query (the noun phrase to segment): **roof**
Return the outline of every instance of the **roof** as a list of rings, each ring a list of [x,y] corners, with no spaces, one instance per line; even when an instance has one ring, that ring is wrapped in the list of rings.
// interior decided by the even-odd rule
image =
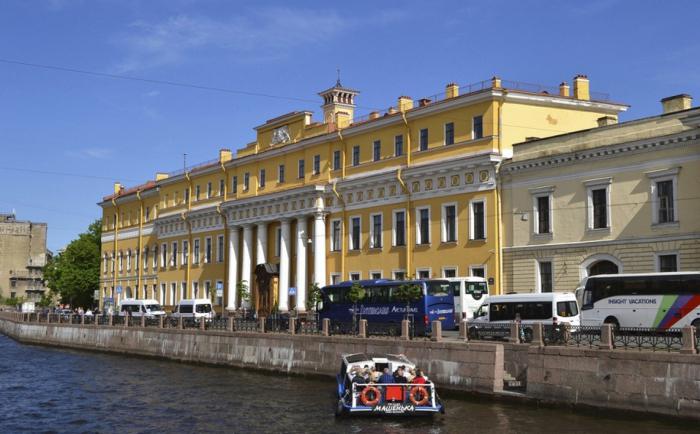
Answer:
[[[144,191],[149,190],[156,187],[156,182],[152,180],[143,184],[128,188],[129,189],[122,189],[117,193],[110,195],[104,197],[103,200],[106,201],[119,197],[124,196],[135,193],[138,191]]]

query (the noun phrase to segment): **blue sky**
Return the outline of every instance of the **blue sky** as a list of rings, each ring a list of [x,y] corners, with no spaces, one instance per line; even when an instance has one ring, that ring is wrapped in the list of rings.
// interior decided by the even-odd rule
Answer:
[[[49,223],[48,248],[59,250],[101,214],[96,202],[111,191],[115,179],[130,186],[151,179],[157,171],[169,171],[182,167],[183,152],[191,163],[216,158],[219,147],[237,148],[254,139],[253,127],[284,112],[301,109],[320,110],[317,92],[331,86],[340,67],[343,84],[360,90],[358,114],[393,105],[399,95],[424,96],[440,92],[449,81],[467,84],[498,75],[505,79],[553,85],[582,72],[590,77],[592,90],[610,93],[612,99],[633,105],[623,120],[658,114],[662,97],[685,92],[700,98],[700,39],[697,34],[698,1],[516,1],[348,2],[345,8],[338,2],[249,2],[177,0],[158,1],[108,0],[3,0],[0,9],[0,210],[15,210],[19,218]],[[1,62],[7,60],[207,86],[284,97],[273,98],[113,79]]]

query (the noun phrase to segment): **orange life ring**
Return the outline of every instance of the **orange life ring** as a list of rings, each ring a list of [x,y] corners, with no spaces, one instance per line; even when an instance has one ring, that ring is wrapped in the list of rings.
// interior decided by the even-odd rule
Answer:
[[[429,394],[426,388],[422,386],[415,386],[410,389],[409,396],[410,400],[414,405],[419,406],[423,406],[427,404],[429,400]],[[417,399],[417,394],[421,394],[421,399]]]
[[[381,398],[381,394],[379,389],[374,386],[367,386],[362,390],[360,397],[362,403],[367,406],[374,406],[378,404]],[[370,393],[373,393],[374,398],[372,399],[369,398]]]

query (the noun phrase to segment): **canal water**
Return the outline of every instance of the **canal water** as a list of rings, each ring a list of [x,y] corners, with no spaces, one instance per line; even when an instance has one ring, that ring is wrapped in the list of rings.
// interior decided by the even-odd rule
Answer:
[[[0,334],[0,433],[29,432],[108,432],[131,433],[164,432],[228,432],[453,433],[633,433],[690,432],[697,429],[697,424],[648,416],[594,412],[584,413],[563,409],[539,409],[533,406],[477,400],[445,399],[447,414],[429,419],[334,418],[333,379],[291,377],[262,373],[241,369],[199,366],[150,359],[23,345]]]

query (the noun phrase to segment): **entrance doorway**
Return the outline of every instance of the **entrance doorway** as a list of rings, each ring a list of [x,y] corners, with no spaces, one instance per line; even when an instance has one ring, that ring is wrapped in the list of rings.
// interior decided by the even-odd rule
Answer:
[[[611,261],[605,260],[600,261],[596,262],[589,267],[588,272],[588,276],[591,276],[603,274],[618,274],[619,270],[617,265]]]

